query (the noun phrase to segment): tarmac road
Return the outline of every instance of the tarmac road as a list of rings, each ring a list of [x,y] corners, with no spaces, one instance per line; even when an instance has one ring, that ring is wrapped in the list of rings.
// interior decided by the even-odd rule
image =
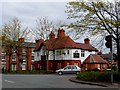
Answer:
[[[69,81],[70,78],[75,77],[75,75],[64,75],[60,76],[56,74],[44,75],[24,75],[16,74],[18,75],[12,74],[14,75],[10,74],[3,74],[2,77],[2,88],[105,88],[105,87],[93,85],[88,85],[84,84],[76,83]]]

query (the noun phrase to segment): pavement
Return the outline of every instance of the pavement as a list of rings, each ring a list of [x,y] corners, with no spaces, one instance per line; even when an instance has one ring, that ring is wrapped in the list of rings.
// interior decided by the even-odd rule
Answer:
[[[94,82],[84,81],[76,79],[76,77],[71,77],[73,78],[68,79],[72,82],[83,84],[94,85],[105,87],[108,88],[120,88],[120,82],[119,84],[117,83],[112,83],[114,84],[109,83],[99,82]]]

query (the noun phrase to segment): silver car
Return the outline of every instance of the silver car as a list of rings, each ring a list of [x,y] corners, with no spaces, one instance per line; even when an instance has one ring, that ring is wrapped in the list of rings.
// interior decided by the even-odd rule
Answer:
[[[76,65],[68,65],[62,69],[56,70],[56,73],[58,73],[58,75],[67,74],[79,74],[81,70],[81,68]]]

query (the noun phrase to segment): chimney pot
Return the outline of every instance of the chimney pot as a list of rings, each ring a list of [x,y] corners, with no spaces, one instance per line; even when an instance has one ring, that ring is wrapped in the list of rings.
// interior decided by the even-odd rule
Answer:
[[[84,40],[85,45],[86,44],[90,44],[90,40],[91,39],[87,38],[85,39]]]

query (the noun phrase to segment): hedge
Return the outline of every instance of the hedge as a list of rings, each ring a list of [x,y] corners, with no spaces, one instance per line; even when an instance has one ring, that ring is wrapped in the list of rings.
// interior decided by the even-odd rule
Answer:
[[[81,73],[77,75],[77,79],[83,80],[86,81],[94,81],[92,82],[96,81],[94,82],[98,81],[102,81],[109,82],[111,79],[111,72],[99,72],[91,71],[89,72],[81,72]],[[120,82],[120,78],[119,80],[120,76],[120,73],[116,72],[113,72],[113,78],[114,82]]]
[[[7,74],[52,74],[54,72],[50,70],[49,71],[41,70],[32,71],[30,70],[21,70],[20,71],[16,71],[6,72],[3,73]]]

